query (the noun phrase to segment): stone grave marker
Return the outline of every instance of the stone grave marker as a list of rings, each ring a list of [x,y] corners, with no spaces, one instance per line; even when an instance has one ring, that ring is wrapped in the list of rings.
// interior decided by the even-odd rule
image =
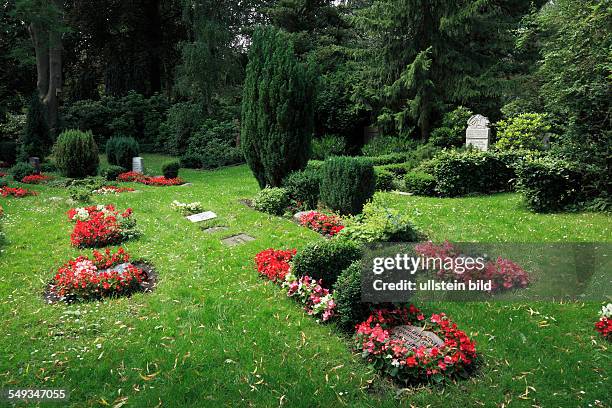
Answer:
[[[491,130],[489,127],[490,121],[485,117],[479,114],[470,117],[467,123],[468,127],[466,130],[466,147],[471,145],[480,150],[487,151],[490,143],[490,138]]]
[[[429,331],[425,331],[420,327],[409,325],[403,325],[394,327],[391,335],[391,339],[400,339],[406,342],[408,348],[417,347],[415,348],[424,347],[428,349],[435,347],[440,347],[444,345],[444,341],[438,337],[435,333]]]
[[[200,222],[216,218],[217,216],[214,212],[210,211],[205,211],[205,212],[194,214],[186,217],[189,221],[194,222]]]
[[[29,160],[29,164],[33,166],[35,174],[41,174],[40,159],[39,157],[29,157],[28,162]]]
[[[299,225],[302,216],[314,212],[313,210],[308,210],[310,211],[301,211],[294,214],[293,217],[294,222],[298,223]]]
[[[255,240],[255,238],[243,233],[239,233],[241,234],[234,235],[221,240],[222,243],[229,246],[235,246],[237,245]]]
[[[221,231],[224,231],[228,229],[228,227],[224,226],[212,226],[214,227],[210,227],[202,228],[203,233],[204,232],[210,234]]]
[[[143,174],[142,173],[144,172],[143,158],[141,157],[133,157],[132,160],[132,171]]]

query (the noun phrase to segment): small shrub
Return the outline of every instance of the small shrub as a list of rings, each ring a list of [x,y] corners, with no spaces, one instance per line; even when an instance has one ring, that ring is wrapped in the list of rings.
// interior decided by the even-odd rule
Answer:
[[[163,164],[162,167],[162,172],[165,178],[169,179],[173,179],[178,177],[179,174],[180,164],[178,161],[171,161],[173,162],[168,162]]]
[[[57,167],[54,162],[46,161],[46,162],[40,164],[40,169],[42,173],[50,173],[55,172],[58,170]]]
[[[140,148],[138,143],[133,137],[113,137],[107,141],[106,150],[107,157],[109,164],[120,166],[126,169],[132,169],[132,158],[138,156],[140,152]]]
[[[201,159],[202,167],[206,169],[211,169],[226,166],[242,163],[245,161],[241,149],[220,141],[213,141],[207,144],[201,155]]]
[[[9,173],[12,175],[15,180],[20,182],[26,176],[34,174],[35,170],[33,166],[28,163],[24,162],[19,162],[13,166],[9,169]]]
[[[93,176],[97,174],[99,164],[98,149],[91,132],[84,132],[76,130],[67,130],[60,134],[54,148],[55,162],[60,172],[67,177],[79,178],[89,176]]]
[[[546,133],[551,130],[551,126],[548,122],[545,115],[536,113],[524,113],[514,117],[500,121],[496,125],[498,132],[498,139],[494,146],[498,149],[503,150],[527,149],[528,150],[540,150],[544,148],[544,140]]]
[[[407,163],[398,163],[394,164],[391,164],[379,166],[375,166],[375,171],[381,170],[386,171],[391,173],[396,177],[402,176],[409,172],[411,169],[410,165]]]
[[[393,189],[394,187],[395,175],[391,172],[383,169],[375,168],[376,184],[376,190],[381,191],[388,191]]]
[[[365,156],[364,158],[369,160],[373,165],[377,166],[395,164],[405,163],[407,158],[407,153],[392,153],[378,156]]]
[[[253,200],[253,206],[256,210],[275,215],[283,215],[289,204],[289,196],[288,191],[284,188],[270,188],[268,187],[263,189],[257,194]]]
[[[333,286],[341,272],[345,269],[352,263],[360,259],[362,254],[359,246],[353,242],[347,241],[340,241],[333,239],[332,240],[318,241],[309,243],[302,250],[297,253],[293,259],[293,273],[297,276],[309,276],[317,280],[322,279],[323,287],[330,288]]]
[[[311,209],[317,208],[320,194],[320,171],[312,167],[307,167],[301,171],[295,171],[289,174],[283,181],[283,187],[287,189],[290,198],[303,207]]]
[[[443,148],[461,147],[465,142],[465,132],[468,120],[473,114],[473,112],[465,107],[459,106],[454,110],[443,115],[442,126],[433,131],[430,138],[430,142],[435,146]]]
[[[332,156],[339,156],[346,153],[346,140],[344,137],[336,135],[324,135],[323,137],[312,140],[312,150],[311,159],[324,160]]]
[[[124,173],[128,170],[120,166],[110,165],[102,170],[101,175],[109,181],[116,181],[118,176],[123,173]]]
[[[520,164],[517,169],[519,189],[524,195],[527,206],[534,211],[540,212],[559,211],[577,203],[581,198],[580,187],[584,178],[576,166],[568,162],[554,158],[545,157],[526,161]]]
[[[361,212],[364,204],[373,196],[376,186],[376,180],[372,164],[368,159],[340,156],[327,159],[321,170],[321,201],[330,208],[343,214],[356,214]]]
[[[352,331],[356,326],[367,318],[370,312],[369,304],[361,301],[361,278],[362,266],[360,261],[354,262],[340,274],[334,286],[334,296],[336,304],[336,310],[338,317],[338,323],[339,327],[346,331]]]
[[[68,190],[69,195],[71,199],[80,202],[91,202],[92,190],[82,186],[71,186]]]
[[[406,191],[417,195],[430,196],[435,195],[435,191],[436,183],[435,177],[430,174],[425,173],[421,172],[410,172],[404,177],[405,187]]]
[[[202,159],[201,155],[193,153],[185,153],[184,155],[180,157],[180,167],[183,168],[194,169],[198,169],[202,168]]]
[[[105,178],[96,176],[97,177],[88,177],[81,179],[70,180],[69,186],[78,187],[82,187],[87,189],[91,191],[99,189],[105,186],[106,182]]]
[[[384,135],[381,135],[374,138],[362,147],[361,151],[363,156],[378,156],[398,153],[407,152],[414,148],[415,144],[412,140],[406,139],[401,137]]]

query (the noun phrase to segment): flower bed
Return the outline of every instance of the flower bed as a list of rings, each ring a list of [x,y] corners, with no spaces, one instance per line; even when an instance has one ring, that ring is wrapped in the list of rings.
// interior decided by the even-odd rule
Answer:
[[[394,378],[405,383],[410,382],[428,381],[441,382],[446,378],[458,375],[464,376],[474,364],[477,358],[475,343],[448,318],[444,313],[432,314],[430,318],[426,319],[419,309],[411,305],[409,308],[391,309],[378,309],[365,321],[357,325],[354,339],[356,348],[370,364]],[[394,327],[408,325],[422,327],[424,331],[433,332],[445,343],[439,347],[410,347],[408,343],[400,337],[393,337]]]
[[[322,321],[326,321],[334,316],[336,305],[334,301],[333,294],[329,290],[322,287],[320,282],[308,276],[304,276],[299,279],[291,273],[291,266],[290,262],[292,258],[296,253],[296,249],[286,250],[281,250],[267,249],[257,254],[255,258],[258,272],[287,290],[287,296],[295,299],[304,305],[305,310],[310,316],[320,317]]]
[[[103,205],[94,206],[79,208],[74,208],[68,211],[68,218],[72,221],[76,222],[71,237],[71,242],[74,247],[98,247],[115,244],[135,237],[140,234],[136,228],[136,222],[132,217],[132,210],[129,208],[121,213],[111,205],[101,206]]]
[[[169,179],[162,176],[149,176],[136,172],[131,171],[131,172],[122,173],[117,176],[117,180],[123,182],[136,182],[141,183],[146,185],[157,186],[168,186],[179,185],[184,184],[184,180],[178,178],[173,178]]]
[[[151,280],[152,276],[150,268],[145,265],[137,265],[130,262],[130,256],[123,248],[119,248],[114,254],[108,249],[103,252],[93,251],[92,257],[82,256],[67,262],[59,268],[55,276],[49,285],[46,296],[49,301],[63,301],[70,302],[80,300],[89,300],[121,295],[126,295],[147,287],[144,283]]]
[[[0,196],[5,197],[10,196],[20,198],[27,196],[34,196],[38,194],[34,191],[31,191],[26,189],[20,188],[13,188],[6,186],[4,187],[0,187]]]
[[[106,195],[111,194],[117,194],[125,192],[132,192],[136,190],[130,187],[119,187],[111,185],[107,185],[109,186],[104,186],[98,189],[94,190],[93,191],[94,194]]]
[[[595,323],[595,330],[601,334],[604,338],[609,341],[612,340],[612,303],[610,303],[603,307],[600,313],[600,317],[599,321]]]
[[[499,257],[494,261],[488,261],[484,263],[484,267],[480,267],[476,264],[472,266],[464,265],[461,270],[453,269],[440,269],[436,273],[439,279],[450,281],[458,280],[467,283],[471,281],[491,281],[491,293],[509,290],[515,288],[524,288],[528,286],[531,280],[529,275],[522,267],[510,260]],[[454,260],[462,256],[457,248],[447,241],[440,245],[436,245],[430,242],[415,245],[415,249],[419,254],[427,257]],[[458,262],[452,262],[455,266]]]
[[[300,217],[300,224],[309,228],[325,236],[332,237],[339,233],[344,227],[341,222],[341,219],[337,216],[324,214],[316,211],[312,211],[305,214]]]
[[[199,213],[203,211],[203,208],[200,202],[184,203],[174,200],[171,204],[172,208],[178,211],[183,215],[186,216]]]
[[[41,173],[42,174],[34,174],[26,176],[21,180],[22,183],[29,184],[40,184],[52,179],[52,177],[50,176],[45,175]]]

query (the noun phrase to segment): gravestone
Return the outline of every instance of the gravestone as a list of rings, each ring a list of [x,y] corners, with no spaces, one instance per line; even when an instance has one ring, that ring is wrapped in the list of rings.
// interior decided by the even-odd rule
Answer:
[[[214,212],[210,211],[205,211],[205,212],[194,214],[186,217],[189,221],[194,222],[199,222],[208,220],[216,218],[217,216]]]
[[[408,348],[414,348],[424,347],[428,349],[435,347],[440,347],[445,344],[443,340],[438,337],[435,333],[429,331],[425,331],[420,327],[409,325],[401,325],[393,328],[391,335],[391,339],[399,339],[405,341]]]
[[[121,274],[121,273],[125,272],[127,268],[132,263],[122,263],[106,269],[98,270],[96,272],[98,275],[106,272],[110,272],[115,271]]]
[[[468,123],[468,127],[466,130],[466,147],[471,145],[482,151],[487,151],[490,143],[490,138],[491,130],[489,127],[490,121],[485,117],[479,114],[469,117]]]
[[[39,174],[41,173],[40,160],[38,157],[30,157],[29,160],[29,164],[33,166],[34,168],[34,172],[35,174]]]
[[[298,225],[301,221],[301,217],[307,214],[314,212],[315,211],[310,210],[308,211],[301,211],[294,214],[293,218],[294,222],[298,223]]]
[[[142,173],[144,172],[143,158],[141,157],[133,157],[132,160],[132,171],[143,174]]]
[[[222,240],[221,242],[229,246],[235,246],[237,245],[255,240],[255,238],[243,233],[241,233],[236,235],[228,237]]]

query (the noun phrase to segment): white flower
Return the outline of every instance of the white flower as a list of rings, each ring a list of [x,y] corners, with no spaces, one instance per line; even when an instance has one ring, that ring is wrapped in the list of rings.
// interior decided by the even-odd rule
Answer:
[[[602,306],[602,311],[601,309],[600,315],[601,317],[610,318],[612,317],[612,303],[608,303],[606,306]]]
[[[399,367],[400,366],[400,362],[396,359],[393,359],[391,363],[391,365],[395,367]]]

